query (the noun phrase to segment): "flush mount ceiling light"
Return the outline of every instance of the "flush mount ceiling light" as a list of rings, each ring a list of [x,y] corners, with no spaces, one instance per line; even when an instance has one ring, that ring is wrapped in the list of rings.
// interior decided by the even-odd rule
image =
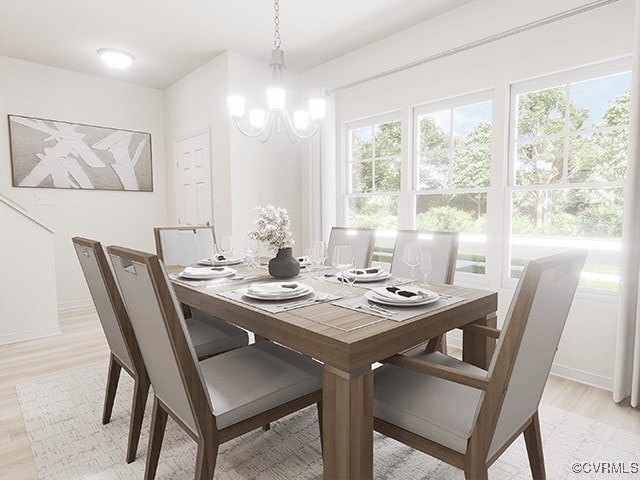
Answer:
[[[282,77],[284,70],[284,52],[280,49],[281,43],[279,28],[279,0],[274,0],[274,23],[275,27],[273,48],[271,53],[272,85],[266,92],[268,111],[260,109],[249,109],[249,120],[250,130],[244,130],[240,123],[244,115],[245,103],[245,98],[241,96],[229,96],[227,100],[230,114],[237,128],[243,135],[256,138],[262,143],[266,143],[270,137],[274,129],[279,133],[283,123],[288,136],[293,143],[297,143],[312,136],[318,131],[320,120],[324,117],[326,106],[325,99],[310,99],[308,111],[295,111],[292,118],[286,106],[285,101],[286,92],[282,84]]]
[[[125,69],[129,67],[135,58],[135,57],[127,52],[119,50],[106,48],[98,49],[98,53],[101,57],[104,62],[109,66],[116,69]]]

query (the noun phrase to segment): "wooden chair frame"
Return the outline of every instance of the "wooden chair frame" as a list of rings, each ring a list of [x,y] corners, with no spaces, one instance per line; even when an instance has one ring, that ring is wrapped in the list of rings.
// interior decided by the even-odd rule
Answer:
[[[164,279],[164,272],[157,256],[155,255],[115,246],[110,246],[108,252],[128,262],[136,262],[144,265],[148,268],[165,327],[169,335],[173,352],[176,358],[180,374],[196,426],[195,432],[177,417],[171,408],[154,395],[154,401],[148,452],[145,474],[145,479],[155,479],[167,418],[170,415],[198,445],[196,463],[195,479],[213,479],[219,445],[223,443],[310,405],[316,402],[321,426],[322,398],[321,390],[312,393],[220,430],[217,428],[216,419],[209,404],[208,396],[193,359],[188,341],[184,333],[169,287]]]
[[[97,241],[79,237],[73,237],[72,242],[93,252],[99,268],[102,280],[106,288],[115,317],[126,348],[133,365],[133,370],[126,365],[111,351],[102,420],[103,425],[110,422],[112,411],[121,370],[124,369],[134,380],[134,391],[132,404],[126,460],[128,464],[135,460],[150,383],[149,379],[129,317],[109,263],[101,243]]]
[[[467,445],[466,453],[462,454],[377,418],[374,418],[374,429],[381,433],[464,470],[466,479],[483,480],[488,478],[488,469],[521,433],[524,437],[531,471],[534,479],[546,479],[538,410],[525,421],[516,432],[491,458],[487,458],[516,358],[530,314],[535,292],[543,272],[549,269],[564,265],[571,269],[581,270],[586,257],[586,251],[572,251],[529,262],[525,275],[520,282],[509,314],[512,320],[503,332],[489,327],[471,325],[464,327],[485,335],[490,338],[499,338],[501,344],[496,353],[494,368],[490,369],[486,377],[471,374],[431,362],[402,355],[395,355],[382,362],[395,365],[485,391],[476,421]]]

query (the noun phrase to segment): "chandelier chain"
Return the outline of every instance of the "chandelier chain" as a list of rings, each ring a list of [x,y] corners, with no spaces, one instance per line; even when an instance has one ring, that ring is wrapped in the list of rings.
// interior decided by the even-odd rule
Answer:
[[[280,25],[279,14],[279,0],[274,0],[274,48],[279,49],[281,46],[280,30],[279,29]]]

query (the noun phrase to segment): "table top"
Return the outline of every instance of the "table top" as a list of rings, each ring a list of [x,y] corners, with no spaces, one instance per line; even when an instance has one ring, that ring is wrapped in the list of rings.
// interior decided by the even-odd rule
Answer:
[[[476,289],[447,285],[430,285],[429,289],[438,293],[463,297],[460,302],[431,310],[413,318],[400,322],[380,318],[363,311],[355,311],[327,303],[318,303],[280,313],[271,313],[244,303],[223,297],[217,294],[244,288],[255,282],[276,281],[264,269],[255,269],[257,278],[238,280],[221,280],[201,283],[172,280],[173,286],[180,301],[193,307],[251,331],[258,335],[276,341],[345,372],[355,372],[396,353],[403,351],[450,330],[484,318],[497,310],[497,293]],[[317,291],[327,293],[337,293],[342,285],[314,278],[316,273],[302,273],[293,280],[310,285]],[[366,290],[353,285],[353,296],[365,294]],[[250,270],[244,266],[233,266],[241,274],[247,274]],[[169,272],[180,272],[181,266],[166,267]]]

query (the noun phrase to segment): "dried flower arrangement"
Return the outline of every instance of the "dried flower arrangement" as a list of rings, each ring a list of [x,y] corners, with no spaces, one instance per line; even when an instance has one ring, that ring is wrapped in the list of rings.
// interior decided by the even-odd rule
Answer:
[[[261,241],[270,249],[277,251],[283,248],[292,247],[294,243],[289,216],[287,210],[283,208],[277,208],[272,205],[268,205],[265,207],[256,207],[256,211],[260,214],[255,222],[257,226],[256,230],[248,233],[249,238],[255,239]]]

